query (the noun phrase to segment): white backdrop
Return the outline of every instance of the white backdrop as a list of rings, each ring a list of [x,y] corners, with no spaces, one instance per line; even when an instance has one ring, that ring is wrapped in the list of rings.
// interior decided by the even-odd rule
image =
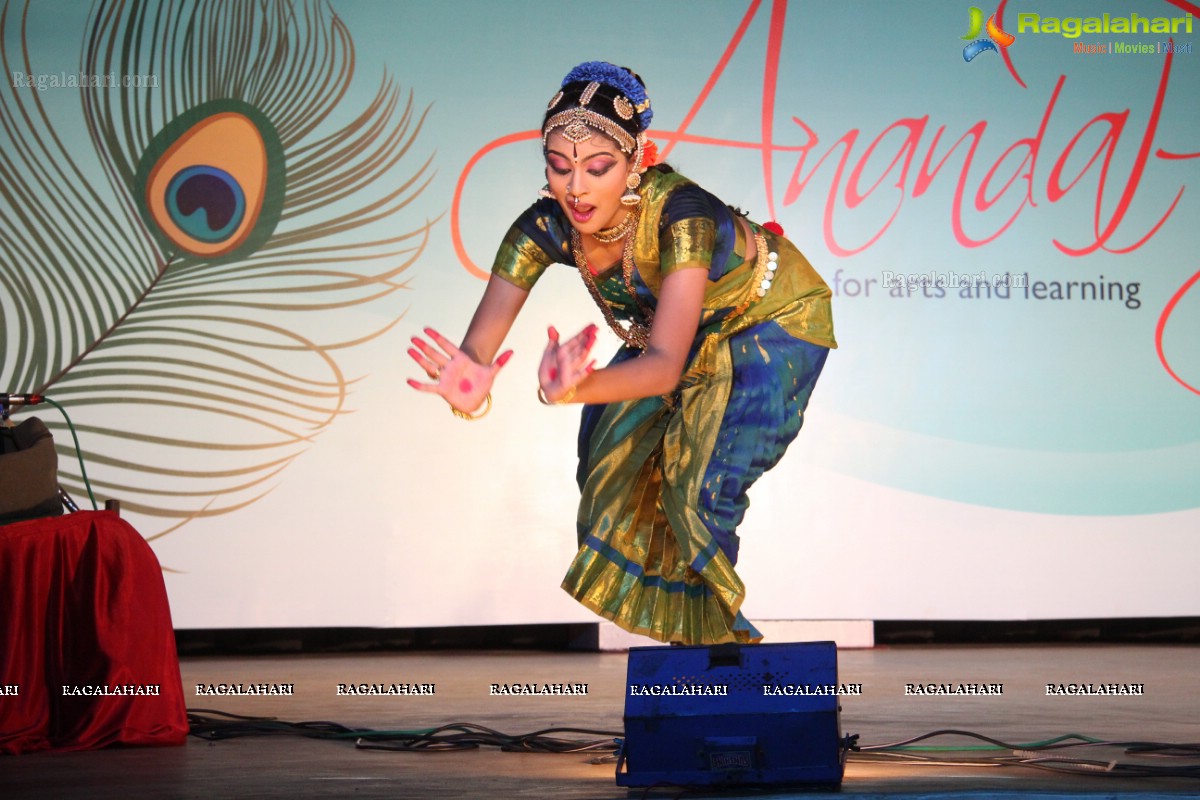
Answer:
[[[1193,573],[1200,550],[1200,289],[1190,288],[1200,267],[1200,53],[1117,55],[1113,44],[1166,42],[1157,32],[1084,34],[1076,38],[1017,28],[1020,12],[1081,18],[1105,12],[1169,19],[1198,13],[1190,3],[1002,2],[1002,25],[1016,40],[964,61],[966,8],[939,2],[617,2],[605,4],[600,25],[592,3],[360,2],[331,3],[357,49],[352,99],[369,98],[386,71],[428,112],[410,155],[379,183],[401,182],[412,162],[432,158],[437,173],[418,199],[386,222],[400,232],[432,220],[430,245],[403,275],[404,289],[348,312],[313,313],[309,330],[333,342],[400,320],[386,335],[336,354],[352,383],[345,409],[249,506],[194,520],[155,539],[178,627],[432,626],[591,621],[557,586],[574,553],[576,409],[541,407],[536,400],[536,363],[548,323],[569,331],[602,320],[570,269],[553,270],[536,289],[509,343],[517,352],[496,383],[494,411],[475,424],[456,420],[440,401],[409,390],[408,339],[429,324],[460,338],[484,284],[463,259],[486,268],[503,231],[543,184],[536,141],[496,142],[534,130],[560,76],[578,61],[601,58],[632,66],[646,79],[656,112],[652,134],[678,169],[762,221],[775,216],[834,288],[838,342],[814,395],[804,430],[784,461],[752,490],[739,565],[750,619],[1014,619],[1198,615],[1200,599]],[[51,3],[34,7],[30,41],[73,70],[87,11]],[[1028,273],[1030,286],[989,298],[886,287],[889,276],[1005,275]],[[1053,283],[1120,283],[1121,300],[1052,299]],[[71,410],[76,424],[140,412],[136,406]],[[175,523],[134,513],[129,518],[150,538]],[[45,93],[66,127],[78,97]],[[1111,48],[1105,55],[1075,52],[1077,42]],[[616,338],[605,332],[597,349],[615,351]]]

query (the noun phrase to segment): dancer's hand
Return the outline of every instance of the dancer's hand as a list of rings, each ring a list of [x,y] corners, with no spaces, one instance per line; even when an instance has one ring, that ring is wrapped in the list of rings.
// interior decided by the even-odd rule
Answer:
[[[480,407],[490,391],[495,376],[508,361],[512,354],[511,350],[503,352],[491,365],[480,365],[434,329],[426,327],[425,332],[435,344],[431,344],[418,337],[413,337],[414,348],[410,348],[407,352],[434,382],[422,383],[409,378],[408,384],[415,389],[440,395],[453,407],[465,413],[471,413]]]
[[[543,396],[548,403],[555,403],[572,394],[575,387],[594,370],[595,361],[590,358],[590,352],[595,343],[597,328],[593,323],[568,340],[562,343],[556,328],[550,327],[548,333],[549,340],[539,366],[538,377]]]

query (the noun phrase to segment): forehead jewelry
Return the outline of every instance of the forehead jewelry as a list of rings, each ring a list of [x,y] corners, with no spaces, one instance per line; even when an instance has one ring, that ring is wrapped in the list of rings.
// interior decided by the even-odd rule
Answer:
[[[621,150],[628,155],[635,151],[637,143],[634,137],[610,118],[586,107],[600,87],[598,82],[593,81],[588,84],[581,95],[577,106],[558,112],[547,121],[543,133],[543,148],[547,145],[549,136],[552,131],[560,128],[563,138],[575,145],[592,138],[593,130],[599,131],[616,141]],[[549,107],[553,108],[563,99],[561,91],[553,97]]]
[[[592,131],[586,123],[586,107],[594,96],[600,85],[597,81],[592,81],[585,88],[579,99],[579,105],[575,110],[571,120],[563,129],[563,136],[575,146],[580,142],[589,140],[592,136]]]
[[[592,136],[591,128],[587,124],[587,111],[582,107],[578,107],[572,113],[570,122],[563,127],[562,134],[565,139],[575,145],[581,142],[589,140]]]

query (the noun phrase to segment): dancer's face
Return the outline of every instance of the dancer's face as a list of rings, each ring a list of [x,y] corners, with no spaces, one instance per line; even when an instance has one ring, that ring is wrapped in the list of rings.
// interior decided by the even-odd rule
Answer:
[[[630,168],[630,160],[609,137],[595,131],[589,139],[576,143],[570,142],[557,131],[548,136],[546,152],[546,174],[548,185],[573,226],[584,235],[619,224],[629,209],[619,200],[626,189],[626,181]]]

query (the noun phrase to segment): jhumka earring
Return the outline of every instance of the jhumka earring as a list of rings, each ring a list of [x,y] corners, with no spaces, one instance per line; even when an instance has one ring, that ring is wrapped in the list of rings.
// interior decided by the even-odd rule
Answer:
[[[633,168],[626,179],[627,191],[619,198],[622,204],[628,206],[636,206],[641,202],[641,198],[637,191],[642,179],[641,175],[642,169],[644,134],[639,133],[636,140],[636,149],[633,161]]]
[[[553,199],[554,195],[547,182],[538,192],[538,195],[542,198]]]
[[[640,194],[636,191],[641,182],[641,175],[636,172],[631,172],[626,181],[627,191],[620,197],[620,201],[623,205],[630,206],[637,206],[641,201]]]

